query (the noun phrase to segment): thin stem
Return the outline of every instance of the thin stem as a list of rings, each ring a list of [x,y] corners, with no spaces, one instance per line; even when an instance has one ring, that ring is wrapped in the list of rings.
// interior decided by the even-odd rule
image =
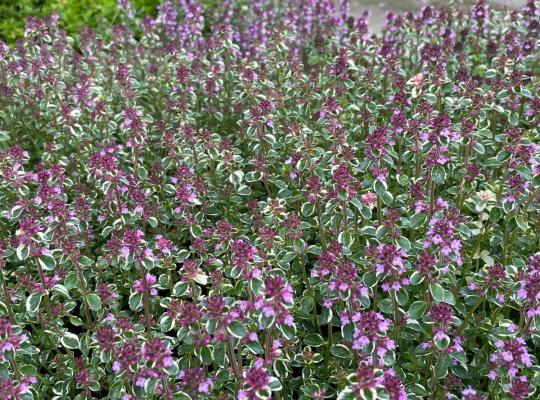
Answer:
[[[317,203],[317,207],[318,221],[319,234],[323,250],[326,250],[326,241],[324,229],[321,219],[322,214],[321,203],[318,199]]]
[[[149,296],[149,290],[146,279],[145,269],[141,262],[141,277],[143,285],[143,305],[145,320],[146,333],[148,337],[151,333],[150,317],[151,317],[150,311]]]
[[[436,390],[438,379],[438,374],[442,358],[442,354],[440,353],[439,353],[437,358],[437,362],[434,369],[431,385],[431,390],[432,397],[430,398],[435,399],[436,397]]]
[[[45,291],[44,298],[48,320],[53,316],[50,304],[49,295],[47,290],[45,290],[45,278],[43,271],[39,262],[37,262],[37,267],[40,280],[42,287]]]
[[[90,311],[89,305],[87,300],[87,296],[88,292],[84,275],[79,264],[77,262],[76,264],[76,268],[77,274],[81,283],[81,285],[83,296],[84,309],[85,321],[88,326],[91,327],[93,326],[93,322],[92,317]]]
[[[395,333],[395,338],[394,340],[396,344],[399,344],[400,332],[399,318],[399,314],[397,298],[397,293],[396,291],[392,294],[393,312],[394,323]]]
[[[235,377],[239,379],[241,376],[241,372],[239,369],[236,358],[234,352],[234,347],[233,342],[231,337],[227,345],[228,347],[229,352],[229,356],[231,364]]]
[[[484,297],[480,297],[475,303],[471,309],[470,309],[462,323],[456,332],[456,336],[459,336],[462,331],[464,330],[465,326],[476,310],[484,301],[485,299]]]
[[[268,361],[270,358],[270,353],[271,349],[272,341],[271,341],[274,328],[274,325],[272,325],[269,329],[266,335],[265,340],[265,357]]]

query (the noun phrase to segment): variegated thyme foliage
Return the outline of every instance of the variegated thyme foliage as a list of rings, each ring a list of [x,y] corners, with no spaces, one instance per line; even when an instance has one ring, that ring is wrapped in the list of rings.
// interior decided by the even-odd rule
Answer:
[[[207,10],[195,0],[164,1],[155,19],[145,18],[123,0],[115,26],[84,30],[74,39],[57,27],[60,16],[28,20],[25,37],[13,45],[0,45],[0,399],[241,399],[392,399],[532,399],[540,397],[540,235],[540,191],[539,5],[532,0],[520,11],[494,11],[481,0],[471,9],[425,7],[419,14],[389,15],[383,33],[374,37],[367,30],[367,16],[350,18],[346,1],[337,9],[330,0],[226,0]]]

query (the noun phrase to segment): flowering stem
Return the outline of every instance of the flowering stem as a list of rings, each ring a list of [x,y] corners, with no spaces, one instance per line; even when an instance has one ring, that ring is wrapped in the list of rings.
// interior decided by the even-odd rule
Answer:
[[[81,286],[83,295],[84,313],[87,326],[92,327],[93,325],[92,317],[90,311],[89,305],[87,299],[87,295],[88,293],[85,278],[83,273],[78,263],[76,263],[76,268],[77,274],[81,283]]]
[[[530,205],[534,200],[540,191],[540,186],[536,188],[536,189],[531,195],[524,205],[523,208],[523,213],[526,214]]]
[[[327,329],[329,345],[329,348],[331,348],[333,344],[333,328],[331,320],[328,322]]]
[[[398,137],[397,139],[398,151],[398,161],[397,166],[396,168],[398,173],[401,173],[402,155],[402,143],[401,138]]]
[[[13,358],[10,362],[10,364],[13,369],[14,370],[17,381],[21,382],[20,381],[21,379],[20,371],[19,369],[15,358]]]
[[[241,378],[241,373],[238,366],[237,361],[235,357],[234,351],[234,347],[233,342],[231,337],[227,345],[229,352],[229,356],[232,368],[233,368],[233,372],[236,378],[239,379]]]
[[[493,383],[493,384],[489,392],[489,396],[488,397],[489,399],[493,399],[494,394],[495,390],[498,385],[499,379],[499,377],[497,377]]]
[[[268,361],[271,357],[270,356],[271,346],[272,342],[271,341],[274,328],[274,325],[272,325],[266,334],[265,341],[265,357]]]
[[[435,191],[435,183],[431,177],[430,182],[429,199],[430,207],[429,212],[429,216],[433,215],[434,211]],[[429,224],[429,219],[431,218],[428,218],[427,221]]]
[[[360,246],[361,238],[359,231],[359,212],[357,208],[355,206],[354,211],[354,230],[355,234],[354,236],[357,242],[356,245],[357,250],[359,250]]]
[[[346,232],[348,227],[348,220],[347,211],[347,207],[345,202],[343,202],[342,205],[342,209],[343,227],[343,232]]]
[[[377,196],[377,217],[379,226],[382,225],[382,204],[381,197],[379,196]]]
[[[529,329],[530,326],[534,319],[534,317],[529,317],[528,316],[527,321],[524,326],[521,327],[519,331],[518,336],[522,336],[522,335],[526,334]]]
[[[511,238],[510,240],[507,240],[507,233],[508,223],[506,223],[505,232],[505,243],[503,255],[502,260],[503,263],[506,262],[507,255],[511,254],[513,245],[514,241],[515,242],[517,234],[519,233],[519,229],[516,228],[512,233]]]
[[[510,160],[511,162],[512,158],[511,156],[507,161],[505,165],[503,175],[503,179],[500,181],[499,186],[497,193],[497,197],[496,195],[497,202],[501,201],[502,194],[504,186],[504,183],[507,179],[508,174],[509,170]]]
[[[475,303],[471,309],[470,309],[462,323],[457,330],[455,336],[459,336],[464,329],[469,320],[472,316],[478,307],[484,302],[485,298],[486,297],[480,297]]]
[[[150,315],[150,307],[148,295],[149,289],[147,285],[144,266],[143,266],[141,262],[141,274],[143,286],[143,303],[144,315],[145,321],[146,333],[148,336],[151,334]]]
[[[6,283],[3,278],[3,276],[0,272],[0,277],[2,278],[2,282],[4,299],[9,318],[12,323],[16,323],[15,319],[11,305],[11,301],[9,295],[7,291]],[[10,363],[15,373],[16,377],[16,378],[19,382],[21,378],[20,376],[20,372],[16,361],[15,355],[14,353],[14,357],[10,362]]]
[[[415,179],[416,181],[420,178],[422,159],[421,154],[421,150],[419,147],[419,143],[417,138],[416,137],[415,152]]]
[[[306,263],[305,254],[304,250],[301,254],[302,260],[301,267],[302,265],[302,271],[303,281],[305,289],[310,289],[310,285],[309,280],[306,269]]]
[[[15,321],[13,311],[11,306],[11,302],[8,291],[7,290],[7,286],[2,274],[0,270],[0,276],[2,279],[1,284],[2,282],[3,289],[3,293],[4,299],[10,320],[13,322]]]
[[[435,399],[437,391],[436,390],[438,379],[438,375],[442,358],[442,353],[439,352],[438,355],[437,362],[434,369],[433,374],[431,385],[431,389],[430,391],[432,394],[432,399]]]
[[[264,176],[262,180],[262,181],[266,191],[269,198],[271,198],[273,197],[272,192],[268,183],[267,179]]]
[[[392,296],[393,310],[394,325],[395,331],[395,340],[397,346],[399,341],[400,336],[399,317],[398,305],[397,298],[397,291],[392,291],[394,292]]]
[[[117,205],[117,209],[118,215],[122,215],[122,210],[120,194],[118,182],[116,179],[115,194]],[[123,229],[124,227],[124,219],[120,218],[122,226]]]
[[[46,285],[45,284],[45,279],[43,271],[39,262],[37,262],[37,267],[42,287],[45,292],[44,294],[44,298],[48,320],[52,317],[52,312],[50,304],[48,290],[45,290]]]
[[[322,214],[321,203],[318,199],[317,202],[317,206],[318,222],[319,234],[323,250],[326,250],[326,241],[324,232],[324,228],[321,219]]]

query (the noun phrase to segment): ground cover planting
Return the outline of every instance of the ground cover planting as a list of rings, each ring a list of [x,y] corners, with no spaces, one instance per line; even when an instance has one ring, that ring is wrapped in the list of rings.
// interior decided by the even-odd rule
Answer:
[[[347,1],[225,1],[209,5],[194,0],[162,1],[154,18],[121,0],[113,23],[84,29],[72,37],[59,28],[62,15],[28,19],[23,38],[0,47],[0,399],[201,399],[319,399],[454,399],[538,399],[540,332],[540,190],[539,3],[531,1],[521,10],[491,10],[482,0],[471,8],[425,6],[418,14],[389,14],[382,34],[372,35],[368,29],[368,15],[350,17]]]

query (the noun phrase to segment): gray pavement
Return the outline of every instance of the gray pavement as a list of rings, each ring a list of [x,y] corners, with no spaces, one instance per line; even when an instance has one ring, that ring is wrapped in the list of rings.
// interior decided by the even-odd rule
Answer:
[[[351,0],[351,10],[354,15],[359,15],[366,10],[371,10],[370,25],[371,29],[375,32],[379,32],[384,24],[385,15],[389,11],[397,12],[416,11],[420,10],[424,5],[431,4],[435,5],[450,4],[450,1],[438,0],[364,0]],[[520,8],[526,4],[527,0],[490,0],[487,2],[496,7],[509,7]],[[469,6],[477,2],[473,0],[462,0],[461,3]]]

